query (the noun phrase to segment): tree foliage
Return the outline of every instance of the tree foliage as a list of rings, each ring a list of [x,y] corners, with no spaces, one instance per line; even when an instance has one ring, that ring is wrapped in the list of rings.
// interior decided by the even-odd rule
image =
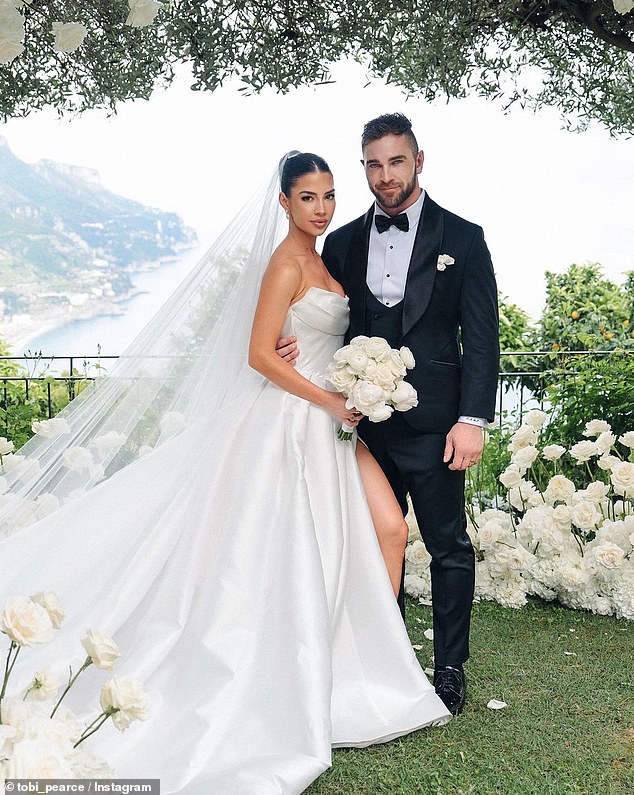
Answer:
[[[362,61],[370,73],[426,99],[476,94],[537,109],[545,105],[557,106],[571,128],[582,129],[592,120],[599,120],[614,134],[634,132],[634,12],[617,13],[612,0],[451,0],[443,3],[408,0],[222,0],[202,2],[175,0],[165,4],[152,25],[140,28],[125,25],[129,5],[123,0],[32,0],[21,8],[25,18],[25,50],[8,65],[0,65],[0,107],[4,119],[49,105],[64,113],[102,106],[114,111],[120,102],[133,98],[148,98],[156,86],[171,83],[176,63],[189,64],[193,78],[193,90],[214,90],[230,79],[240,79],[243,90],[257,92],[270,85],[283,92],[295,86],[329,81],[329,66],[341,58]],[[71,53],[53,51],[52,21],[81,22],[89,31],[80,47]],[[613,0],[624,11],[630,0]]]

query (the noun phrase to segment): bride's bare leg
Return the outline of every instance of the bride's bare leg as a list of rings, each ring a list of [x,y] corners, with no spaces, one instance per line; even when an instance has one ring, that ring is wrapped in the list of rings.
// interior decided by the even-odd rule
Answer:
[[[395,595],[397,597],[400,587],[403,559],[408,536],[408,528],[393,492],[381,468],[364,444],[359,440],[356,447],[356,454],[364,489],[381,550]]]

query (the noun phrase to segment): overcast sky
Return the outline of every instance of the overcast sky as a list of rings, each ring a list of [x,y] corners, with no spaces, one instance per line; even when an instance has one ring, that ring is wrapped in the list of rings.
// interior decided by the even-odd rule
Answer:
[[[544,300],[544,270],[563,271],[571,262],[599,261],[609,276],[621,282],[623,270],[634,269],[634,140],[613,139],[598,125],[583,134],[565,132],[555,110],[545,110],[536,115],[518,108],[506,116],[495,103],[474,99],[429,104],[419,99],[407,99],[399,89],[373,81],[369,86],[361,66],[346,63],[335,70],[336,84],[296,90],[284,96],[273,91],[246,98],[231,84],[216,92],[191,92],[185,77],[150,100],[127,103],[110,119],[103,111],[91,111],[69,120],[59,120],[52,111],[41,112],[7,122],[0,129],[17,157],[30,162],[43,158],[95,168],[109,189],[142,202],[179,213],[208,244],[260,183],[268,179],[280,156],[290,148],[318,152],[328,160],[334,173],[338,204],[334,225],[339,225],[362,213],[371,203],[360,162],[359,139],[364,122],[382,112],[403,111],[411,118],[426,159],[421,183],[438,203],[484,227],[502,292],[536,316]]]

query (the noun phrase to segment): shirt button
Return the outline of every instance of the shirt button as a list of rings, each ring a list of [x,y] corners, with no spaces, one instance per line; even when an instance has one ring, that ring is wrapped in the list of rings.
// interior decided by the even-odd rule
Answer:
[[[390,274],[388,274],[390,273],[386,274],[386,278],[390,278]]]
[[[379,319],[380,315],[378,313],[374,313],[373,318],[375,319]]]
[[[390,305],[388,301],[386,301],[386,306],[389,306]]]
[[[389,248],[392,249],[393,249],[393,245],[390,245]]]

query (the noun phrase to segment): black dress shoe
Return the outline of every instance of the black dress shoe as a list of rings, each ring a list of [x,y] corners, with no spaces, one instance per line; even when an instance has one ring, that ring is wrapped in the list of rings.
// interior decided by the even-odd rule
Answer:
[[[433,684],[436,692],[451,714],[455,716],[461,713],[464,709],[466,693],[466,679],[462,666],[444,666],[435,668]]]

